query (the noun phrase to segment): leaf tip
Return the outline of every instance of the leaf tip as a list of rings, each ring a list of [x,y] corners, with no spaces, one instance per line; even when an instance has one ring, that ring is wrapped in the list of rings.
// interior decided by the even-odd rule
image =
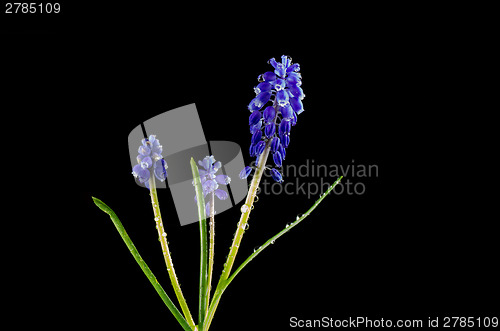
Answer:
[[[109,214],[109,207],[103,202],[99,199],[95,197],[92,196],[93,201],[97,207],[101,209],[103,211]]]

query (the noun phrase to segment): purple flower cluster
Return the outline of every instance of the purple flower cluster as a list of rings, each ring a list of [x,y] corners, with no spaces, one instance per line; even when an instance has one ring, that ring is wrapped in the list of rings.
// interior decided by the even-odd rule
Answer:
[[[276,182],[283,182],[282,173],[276,168],[281,168],[290,142],[290,133],[291,127],[296,125],[298,115],[304,111],[302,100],[305,96],[301,87],[300,65],[292,62],[290,57],[283,55],[281,63],[277,62],[273,57],[268,63],[272,65],[274,69],[263,74],[258,77],[259,84],[254,89],[256,96],[247,107],[251,113],[249,120],[250,131],[252,135],[250,149],[250,157],[256,157],[256,163],[266,147],[270,148],[275,167],[271,169],[271,175]],[[244,179],[250,175],[252,168],[247,166],[240,172],[240,178]]]
[[[210,214],[210,205],[211,197],[210,193],[214,192],[215,196],[216,196],[221,200],[226,200],[228,197],[228,193],[224,190],[217,188],[221,185],[228,185],[231,180],[229,176],[222,174],[216,175],[216,173],[222,166],[220,161],[215,160],[214,156],[206,156],[202,161],[198,161],[198,164],[206,170],[199,169],[199,173],[203,191],[204,196],[206,203],[206,212],[207,218]],[[196,196],[194,196],[195,202],[197,202]],[[207,199],[207,195],[209,195],[208,201]]]
[[[162,155],[162,147],[157,139],[155,135],[150,135],[149,138],[142,139],[142,145],[139,147],[137,159],[138,164],[133,167],[132,175],[138,179],[140,183],[144,183],[147,188],[149,188],[149,180],[151,176],[151,171],[153,171],[157,179],[163,182],[167,176],[167,172],[166,170],[168,167]]]

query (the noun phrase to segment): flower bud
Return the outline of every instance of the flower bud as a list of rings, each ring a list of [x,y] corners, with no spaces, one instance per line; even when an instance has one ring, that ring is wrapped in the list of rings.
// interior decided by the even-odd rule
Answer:
[[[293,109],[297,114],[298,115],[302,113],[304,111],[303,106],[303,105],[300,99],[296,97],[292,97],[294,98],[290,98],[289,103],[290,101],[290,104]]]
[[[283,119],[285,120],[282,120],[279,126],[279,130],[282,135],[289,135],[291,127],[291,123],[289,120]]]
[[[292,119],[293,117],[293,110],[289,104],[288,104],[283,107],[280,107],[279,109],[284,119]]]
[[[274,107],[273,106],[269,106],[267,107],[266,107],[263,114],[264,120],[264,121],[268,123],[273,122],[276,116],[276,111]]]
[[[261,112],[259,111],[253,111],[250,116],[249,119],[249,125],[252,126],[256,124],[260,121],[261,117]]]
[[[261,140],[262,136],[262,131],[259,130],[255,132],[252,136],[251,142],[252,144],[256,144]]]
[[[282,160],[283,160],[281,155],[279,151],[278,151],[274,153],[273,154],[273,160],[275,164],[277,167],[281,167],[282,165]]]
[[[272,140],[270,145],[271,147],[272,152],[276,152],[278,150],[280,143],[280,138],[278,137],[274,137]]]
[[[248,166],[247,166],[240,172],[239,176],[241,179],[245,179],[249,176],[252,171],[252,168]]]
[[[284,90],[281,90],[276,93],[276,98],[278,105],[282,107],[289,103],[289,97],[288,93]]]
[[[279,183],[283,182],[282,175],[279,171],[273,168],[272,170],[271,168],[271,175],[274,180]]]
[[[273,123],[268,123],[265,127],[265,135],[267,138],[271,138],[275,133],[275,131],[276,125]]]

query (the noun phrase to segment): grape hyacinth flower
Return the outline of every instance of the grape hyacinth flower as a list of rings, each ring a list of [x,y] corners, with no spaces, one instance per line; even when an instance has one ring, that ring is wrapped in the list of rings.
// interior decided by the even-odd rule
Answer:
[[[258,77],[259,83],[254,89],[257,96],[247,105],[250,112],[249,123],[251,136],[250,157],[256,157],[257,164],[260,156],[269,144],[275,166],[271,172],[272,178],[278,182],[283,182],[282,173],[277,169],[282,167],[290,141],[290,135],[291,127],[296,125],[298,115],[304,111],[302,101],[305,96],[301,87],[300,65],[292,62],[290,57],[283,55],[279,64],[273,57],[267,62],[273,66],[274,70],[266,72]],[[240,178],[244,179],[248,177],[252,170],[249,166],[240,172]]]
[[[149,180],[151,176],[151,172],[152,170],[156,178],[162,182],[167,178],[167,172],[166,170],[168,167],[162,155],[162,147],[155,135],[150,135],[149,138],[142,139],[142,145],[139,147],[137,159],[138,164],[133,167],[132,175],[138,179],[140,183],[144,183],[149,190]]]
[[[201,161],[197,163],[205,169],[199,169],[199,173],[201,181],[203,192],[205,198],[209,195],[209,199],[205,199],[206,203],[206,215],[210,215],[210,204],[213,195],[209,194],[213,192],[215,196],[221,200],[226,200],[228,197],[228,193],[224,190],[217,188],[221,185],[228,185],[232,179],[228,176],[223,174],[216,175],[217,172],[222,166],[220,161],[216,161],[213,155],[211,156],[207,156]],[[195,202],[197,200],[195,195]]]

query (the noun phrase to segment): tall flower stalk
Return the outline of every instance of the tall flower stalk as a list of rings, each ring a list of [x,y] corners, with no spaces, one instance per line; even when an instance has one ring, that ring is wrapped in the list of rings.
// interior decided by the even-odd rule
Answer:
[[[171,282],[182,311],[190,327],[194,329],[195,324],[181,289],[175,270],[169,249],[167,238],[167,234],[164,227],[160,211],[155,181],[152,176],[149,181],[151,200],[152,205],[155,217],[155,221],[157,230],[161,245],[161,247],[169,276]]]
[[[207,314],[207,318],[202,330],[208,330],[219,302],[222,294],[225,289],[226,282],[229,276],[247,225],[251,209],[255,200],[257,189],[263,174],[265,165],[269,152],[269,146],[266,146],[259,161],[254,177],[253,177],[245,203],[241,208],[241,212],[242,212],[232,244],[230,248],[230,252],[224,265],[224,269],[220,278]]]
[[[229,176],[223,174],[215,175],[222,165],[220,161],[216,161],[213,155],[205,157],[197,163],[205,169],[198,169],[195,164],[193,158],[191,161],[191,166],[194,178],[193,183],[196,189],[195,201],[198,205],[199,216],[200,220],[200,236],[202,237],[201,252],[202,257],[200,265],[200,294],[199,317],[199,325],[203,325],[205,319],[207,314],[210,297],[214,261],[215,241],[215,197],[221,200],[225,200],[229,197],[227,192],[219,188],[219,185],[228,185],[231,180]],[[206,242],[206,216],[210,216],[210,236],[208,254],[208,262],[206,256],[207,254],[205,240]],[[207,196],[209,202],[204,203]]]
[[[162,156],[162,147],[157,139],[155,135],[150,135],[149,138],[144,138],[141,145],[138,150],[139,154],[137,158],[138,164],[133,169],[133,175],[137,178],[149,188],[154,217],[163,255],[169,276],[170,280],[184,316],[190,327],[194,329],[195,324],[181,289],[175,270],[169,249],[167,239],[167,235],[161,215],[156,187],[156,178],[163,182],[167,176],[166,170],[167,166]],[[154,175],[150,174],[154,171]]]
[[[273,58],[268,61],[275,68],[274,72],[266,72],[258,77],[259,83],[254,89],[256,96],[250,103],[248,108],[251,113],[249,120],[250,131],[252,135],[250,149],[250,155],[256,157],[257,164],[245,202],[241,208],[241,215],[226,262],[212,301],[209,308],[208,318],[202,330],[208,330],[230,274],[244,234],[247,227],[249,218],[261,179],[266,167],[268,157],[271,151],[275,167],[271,169],[271,177],[278,182],[283,182],[282,173],[276,169],[281,167],[286,155],[286,149],[290,142],[290,130],[297,122],[297,115],[304,111],[301,100],[305,97],[301,87],[300,64],[292,64],[291,58],[284,55],[280,64]],[[240,178],[245,179],[251,172],[251,168],[245,167],[240,174]],[[260,111],[269,102],[273,104]]]

